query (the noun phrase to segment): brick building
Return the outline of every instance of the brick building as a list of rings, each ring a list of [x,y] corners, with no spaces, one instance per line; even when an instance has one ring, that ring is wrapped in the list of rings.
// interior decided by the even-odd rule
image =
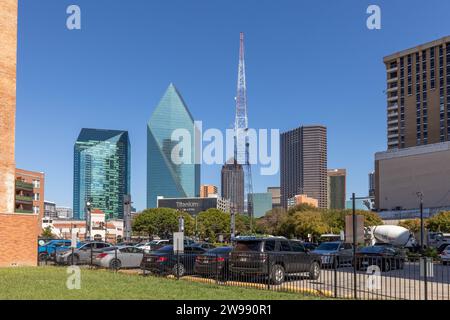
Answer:
[[[15,213],[15,120],[16,98],[16,70],[17,48],[17,22],[18,0],[1,0],[0,6],[0,107],[0,209],[0,267],[21,266],[37,266],[37,244],[39,215],[31,213]]]

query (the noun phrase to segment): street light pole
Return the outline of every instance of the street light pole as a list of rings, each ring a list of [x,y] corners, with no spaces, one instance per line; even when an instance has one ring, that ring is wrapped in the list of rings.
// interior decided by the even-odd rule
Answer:
[[[86,240],[91,240],[91,209],[92,203],[90,199],[88,201],[87,200],[85,205],[86,209],[86,213],[85,211],[86,217],[86,229],[85,236]]]

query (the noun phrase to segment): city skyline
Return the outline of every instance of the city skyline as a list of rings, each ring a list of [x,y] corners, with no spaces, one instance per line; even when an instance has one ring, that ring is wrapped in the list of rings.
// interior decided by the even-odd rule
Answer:
[[[280,9],[279,5],[263,3],[259,14],[254,13],[254,3],[242,4],[242,13],[251,13],[254,21],[248,24],[245,14],[235,17],[235,27],[220,31],[232,12],[209,3],[187,4],[177,1],[172,4],[138,2],[125,10],[113,7],[111,14],[119,24],[105,27],[101,16],[102,2],[95,4],[80,0],[78,5],[88,14],[81,31],[67,31],[64,24],[66,16],[48,2],[23,1],[20,5],[18,73],[18,97],[17,166],[45,172],[47,176],[47,199],[62,205],[72,204],[71,192],[64,193],[71,184],[71,145],[81,127],[104,127],[128,130],[136,152],[132,166],[133,201],[138,209],[145,208],[145,121],[153,111],[152,107],[170,81],[176,82],[186,97],[193,112],[211,128],[228,129],[233,123],[237,49],[236,37],[241,30],[247,34],[248,77],[252,87],[249,91],[249,111],[250,127],[275,128],[285,131],[303,125],[322,123],[329,129],[329,167],[342,167],[348,170],[348,191],[367,196],[367,173],[373,170],[373,153],[386,147],[386,108],[384,55],[446,36],[450,24],[432,16],[443,14],[450,6],[444,3],[436,7],[424,8],[419,16],[411,9],[413,18],[426,19],[428,26],[402,26],[401,5],[380,1],[383,14],[382,30],[369,31],[365,25],[367,4],[349,4],[306,5],[289,3]],[[33,129],[38,122],[53,119],[53,127],[35,132],[35,139],[47,142],[47,147],[58,152],[57,162],[50,158],[46,150],[42,150],[29,139],[27,128]],[[200,21],[181,31],[163,20],[170,11],[183,21],[186,10]],[[220,166],[203,166],[201,183],[218,185],[220,180]],[[279,176],[263,177],[254,175],[254,192],[264,192],[267,187],[279,185]],[[350,23],[343,27],[342,36],[328,37],[342,18]],[[309,64],[321,60],[320,68],[334,70],[329,76],[313,71]],[[194,11],[202,4],[212,17],[204,17]],[[358,82],[357,90],[344,90],[352,81]],[[272,23],[266,23],[270,12],[279,12]],[[144,9],[150,9],[152,19],[143,19]],[[363,66],[358,70],[349,70],[349,66],[355,63]],[[415,37],[399,37],[406,30]],[[353,152],[358,145],[357,153],[350,159],[345,155]],[[117,43],[131,50],[117,50]],[[60,188],[60,181],[69,181],[65,188]],[[344,77],[343,85],[336,82],[337,77]],[[331,55],[327,48],[340,48]],[[417,1],[411,1],[412,8],[421,4]],[[127,38],[134,30],[140,35]],[[315,22],[313,16],[327,17]],[[325,87],[328,95],[319,95]],[[70,116],[69,124],[62,120]],[[341,66],[333,63],[339,58]],[[113,33],[116,37],[114,41],[109,38]],[[131,84],[124,84],[124,77]]]

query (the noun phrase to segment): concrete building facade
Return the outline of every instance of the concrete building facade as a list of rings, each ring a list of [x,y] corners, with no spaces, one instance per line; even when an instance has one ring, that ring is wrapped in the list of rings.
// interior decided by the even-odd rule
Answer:
[[[375,206],[378,211],[401,210],[406,210],[417,209],[419,205],[418,191],[423,194],[423,202],[425,208],[429,208],[450,207],[450,201],[449,183],[450,179],[450,142],[440,143],[396,150],[389,150],[385,152],[380,152],[375,155]]]
[[[272,194],[272,208],[281,207],[281,192],[280,187],[268,187],[266,191]]]

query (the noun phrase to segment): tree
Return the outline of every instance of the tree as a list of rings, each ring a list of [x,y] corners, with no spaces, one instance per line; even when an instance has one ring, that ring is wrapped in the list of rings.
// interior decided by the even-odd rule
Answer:
[[[42,230],[41,238],[42,236],[42,238],[53,239],[54,237],[52,230],[53,229],[49,226],[48,226]]]
[[[442,212],[430,218],[426,221],[426,228],[433,232],[446,232],[444,233],[450,232],[450,211],[446,211],[448,212]]]
[[[327,224],[323,220],[322,215],[318,212],[304,211],[306,212],[297,212],[293,214],[281,225],[279,230],[281,234],[289,238],[294,237],[296,238],[307,239],[309,234],[313,237],[317,237],[324,233],[326,233],[328,228]]]
[[[207,238],[216,241],[219,234],[230,234],[230,216],[229,214],[217,209],[209,209],[206,211],[200,212],[197,217],[198,228],[199,234],[201,238]]]
[[[188,235],[193,235],[194,223],[193,219],[189,214],[169,208],[156,208],[154,209],[149,209],[145,210],[134,218],[132,227],[134,232],[143,233],[150,237],[157,235],[164,238],[168,238],[170,235],[179,230],[179,217],[184,216],[185,234]]]
[[[249,234],[251,233],[250,224],[251,219],[248,215],[244,214],[237,214],[235,218],[236,235],[244,235]],[[255,224],[255,219],[254,222]]]
[[[288,218],[288,214],[284,208],[274,208],[269,211],[262,217],[255,220],[255,232],[262,234],[268,234],[273,235],[277,233],[278,229],[283,222]]]
[[[414,233],[418,233],[420,230],[420,219],[408,219],[410,220],[405,220],[400,222],[399,225],[400,226],[405,228]]]

